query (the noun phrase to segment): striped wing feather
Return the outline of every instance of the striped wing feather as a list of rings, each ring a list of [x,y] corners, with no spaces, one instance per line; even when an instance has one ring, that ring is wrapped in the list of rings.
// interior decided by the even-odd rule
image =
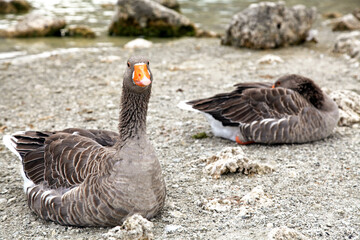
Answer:
[[[298,115],[304,107],[310,105],[301,95],[296,92],[289,89],[279,88],[261,88],[257,89],[248,89],[242,92],[241,96],[230,99],[225,103],[223,104],[221,113],[223,117],[233,122],[242,123],[250,123],[254,121],[260,121],[264,119],[278,119],[293,115]]]
[[[46,181],[51,188],[64,187],[70,187],[80,184],[86,178],[85,173],[90,174],[98,169],[97,162],[104,157],[109,150],[108,148],[115,144],[118,134],[110,131],[92,130],[74,129],[67,129],[63,131],[53,132],[28,131],[22,134],[13,135],[17,139],[16,148],[23,160],[24,171],[28,178],[36,184]]]
[[[270,83],[241,83],[235,85],[237,89],[232,92],[219,94],[209,98],[195,100],[188,102],[195,109],[212,115],[216,119],[222,122],[223,126],[237,126],[241,123],[250,123],[254,121],[258,121],[269,118],[278,119],[291,115],[297,115],[305,106],[309,106],[309,103],[298,93],[289,89],[279,88],[270,88],[272,84]]]
[[[261,83],[253,82],[251,83],[240,83],[235,85],[236,89],[229,93],[221,93],[209,98],[195,100],[188,102],[193,108],[198,110],[209,114],[213,116],[216,120],[221,121],[224,126],[238,126],[239,124],[224,116],[223,111],[224,107],[228,106],[235,101],[235,105],[237,99],[241,99],[242,95],[242,92],[248,89],[270,88],[272,84],[270,83]]]

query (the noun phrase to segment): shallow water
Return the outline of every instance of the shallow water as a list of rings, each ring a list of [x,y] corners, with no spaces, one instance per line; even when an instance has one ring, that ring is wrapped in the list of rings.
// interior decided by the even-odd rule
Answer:
[[[56,38],[13,39],[0,39],[0,54],[0,60],[17,56],[42,52],[59,48],[113,46],[121,46],[131,39],[126,37],[111,37],[107,36],[107,30],[115,11],[114,7],[110,6],[117,1],[101,0],[32,0],[31,2],[34,8],[32,11],[62,17],[67,21],[68,25],[85,25],[89,26],[97,33],[98,37],[94,39]],[[201,0],[197,1],[191,0],[178,0],[181,5],[181,12],[203,29],[212,30],[221,33],[223,33],[232,16],[252,3],[259,2],[251,0]],[[342,0],[340,5],[338,0],[321,0],[316,1],[308,0],[303,1],[295,0],[286,0],[286,4],[290,6],[301,3],[307,6],[314,6],[318,8],[319,13],[333,11],[337,11],[341,13],[349,13],[355,8],[360,6],[359,0]],[[0,15],[0,29],[4,29],[16,23],[23,15],[8,14],[10,15]],[[152,41],[167,41],[170,39],[152,39]],[[10,56],[7,52],[13,52]]]

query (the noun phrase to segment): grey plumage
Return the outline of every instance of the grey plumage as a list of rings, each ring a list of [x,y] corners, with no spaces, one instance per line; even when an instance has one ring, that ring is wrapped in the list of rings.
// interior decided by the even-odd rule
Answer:
[[[237,89],[229,93],[219,94],[209,98],[194,100],[187,103],[193,108],[210,115],[217,120],[221,122],[223,126],[238,127],[240,142],[253,142],[270,144],[281,143],[303,143],[322,139],[330,135],[333,129],[336,125],[339,117],[338,108],[335,102],[326,95],[312,80],[302,76],[293,74],[282,77],[276,81],[273,89],[271,83],[242,83],[235,85]]]
[[[119,122],[119,133],[101,130],[90,130],[74,128],[57,131],[28,131],[7,137],[4,141],[9,148],[19,155],[22,160],[25,179],[28,183],[25,190],[30,208],[43,219],[53,221],[64,225],[87,226],[115,226],[121,224],[128,216],[138,213],[147,218],[155,216],[164,206],[166,191],[160,164],[152,147],[146,135],[146,119],[148,102],[150,97],[152,77],[148,60],[142,57],[134,57],[129,59],[127,68],[124,75]],[[143,84],[148,86],[140,86],[132,80],[135,63],[144,63],[143,69],[147,69],[151,82],[147,79]]]

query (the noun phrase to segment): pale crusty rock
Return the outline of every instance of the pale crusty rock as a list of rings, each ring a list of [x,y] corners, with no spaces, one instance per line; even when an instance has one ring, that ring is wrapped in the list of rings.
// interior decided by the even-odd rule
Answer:
[[[298,231],[294,229],[289,228],[285,226],[283,226],[281,227],[275,228],[270,231],[268,235],[268,240],[308,240],[308,238]]]
[[[239,197],[225,197],[227,198],[222,197],[224,198],[220,198],[206,199],[204,200],[201,205],[203,209],[209,211],[222,212],[229,211],[232,207],[232,205],[236,205],[239,204]]]
[[[201,204],[202,208],[208,211],[223,212],[231,210],[236,208],[238,212],[239,216],[246,218],[253,216],[259,208],[263,207],[267,207],[273,204],[272,199],[266,194],[261,186],[257,186],[241,198],[238,196],[225,197],[205,199]]]
[[[230,45],[239,47],[243,47],[259,49],[265,49],[281,47],[283,46],[299,44],[305,41],[310,29],[317,16],[315,8],[307,8],[302,5],[297,5],[289,8],[285,7],[284,1],[276,3],[272,2],[259,2],[261,3],[252,4],[247,8],[235,15],[232,20],[226,31],[226,34],[221,43],[224,45]]]
[[[204,171],[216,179],[220,179],[221,175],[229,172],[231,173],[240,172],[246,175],[253,174],[265,174],[274,171],[274,167],[270,165],[259,163],[255,161],[248,159],[245,155],[243,151],[240,147],[232,148],[234,147],[228,147],[214,155],[203,159],[207,164]]]
[[[243,217],[250,217],[255,214],[256,210],[261,207],[266,207],[271,206],[273,202],[271,198],[266,194],[261,186],[257,186],[254,188],[248,193],[244,196],[240,200],[242,204],[239,211],[239,215]]]
[[[138,214],[135,214],[128,218],[122,225],[123,226],[117,226],[109,230],[107,233],[103,234],[104,239],[113,240],[149,240],[154,239],[153,230],[153,223],[144,218]]]
[[[360,31],[355,31],[348,33],[344,33],[338,36],[335,45],[334,44],[333,52],[338,53],[344,53],[348,55],[352,58],[358,58],[360,61]]]
[[[164,6],[157,2],[150,0],[118,0],[117,5],[117,11],[109,28],[109,35],[128,36],[138,36],[140,35],[152,37],[170,37],[191,36],[195,36],[196,32],[195,26],[189,19],[175,11]]]
[[[259,64],[267,64],[276,65],[278,63],[282,63],[285,61],[280,57],[272,54],[268,54],[264,56],[259,59],[256,63]]]
[[[153,44],[152,42],[141,38],[137,38],[137,39],[132,40],[128,42],[124,45],[124,48],[129,49],[133,49],[150,48]]]
[[[66,25],[65,20],[58,18],[49,16],[45,16],[37,14],[28,14],[19,22],[14,26],[0,32],[0,37],[38,37],[57,36],[61,36],[61,31]]]
[[[329,95],[337,104],[339,108],[339,112],[340,118],[338,124],[340,126],[352,126],[355,124],[360,124],[360,95],[353,91],[347,90],[339,90],[337,91],[332,91]]]

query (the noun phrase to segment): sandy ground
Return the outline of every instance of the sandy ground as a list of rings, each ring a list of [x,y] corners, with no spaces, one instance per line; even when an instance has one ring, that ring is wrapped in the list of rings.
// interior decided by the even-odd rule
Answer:
[[[320,51],[310,44],[302,46],[269,51],[254,51],[220,46],[217,39],[182,39],[168,43],[158,44],[149,49],[132,51],[119,48],[111,48],[79,51],[32,59],[20,58],[10,63],[0,63],[0,136],[26,129],[54,130],[72,127],[95,128],[117,130],[118,109],[123,71],[129,56],[139,54],[148,56],[151,60],[150,65],[154,75],[153,91],[149,107],[148,122],[148,134],[157,151],[158,157],[162,165],[168,191],[166,204],[161,214],[152,220],[156,239],[265,239],[273,228],[287,226],[312,239],[360,239],[360,128],[337,128],[332,136],[324,140],[308,144],[267,146],[258,144],[241,147],[245,153],[250,158],[276,167],[273,173],[249,176],[239,173],[228,174],[217,180],[203,172],[205,164],[200,158],[214,154],[226,147],[240,147],[229,141],[213,137],[205,120],[200,114],[184,111],[175,106],[182,100],[189,100],[231,90],[234,83],[250,81],[272,81],[285,73],[298,73],[312,78],[322,86],[331,89],[360,90],[360,68],[339,55],[333,55],[329,49]],[[84,228],[66,227],[41,220],[28,209],[19,172],[20,162],[0,143],[0,239],[98,239],[110,229],[103,228]],[[234,205],[224,211],[212,211],[204,209],[202,202],[214,198],[242,197],[256,187],[262,187],[271,204],[257,206],[246,216],[239,213],[241,207]],[[285,62],[274,65],[260,65],[255,62],[268,53],[279,55]],[[193,140],[192,135],[205,131],[210,138]]]

